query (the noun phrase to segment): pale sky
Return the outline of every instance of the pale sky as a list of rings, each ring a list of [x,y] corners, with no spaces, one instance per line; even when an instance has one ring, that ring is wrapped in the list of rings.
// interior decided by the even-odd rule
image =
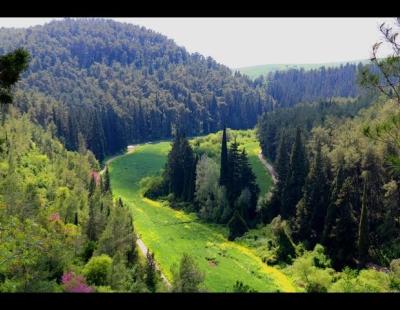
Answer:
[[[317,63],[356,60],[368,58],[373,44],[381,39],[378,29],[379,24],[385,21],[393,24],[393,18],[112,18],[115,20],[140,25],[163,34],[172,39],[179,45],[184,47],[190,52],[197,52],[206,56],[211,56],[217,61],[232,68],[263,64],[310,63]],[[0,18],[0,27],[27,27],[48,22],[54,18]],[[387,55],[387,49],[382,48],[381,56]]]

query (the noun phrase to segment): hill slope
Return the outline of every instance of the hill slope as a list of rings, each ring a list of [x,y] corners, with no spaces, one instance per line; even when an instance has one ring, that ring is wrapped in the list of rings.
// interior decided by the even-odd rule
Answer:
[[[257,116],[270,108],[272,102],[262,85],[255,87],[250,79],[237,74],[233,75],[230,69],[198,54],[191,54],[168,38],[145,28],[103,19],[67,19],[25,29],[0,29],[0,54],[23,46],[32,54],[32,60],[29,68],[20,84],[24,91],[35,91],[37,98],[28,106],[16,100],[22,111],[32,110],[40,124],[46,126],[53,122],[57,129],[58,136],[62,138],[69,149],[75,150],[86,145],[101,160],[105,155],[114,153],[124,148],[127,144],[154,139],[168,138],[176,126],[183,127],[188,135],[206,134],[222,128],[223,123],[232,128],[251,128],[256,124]]]

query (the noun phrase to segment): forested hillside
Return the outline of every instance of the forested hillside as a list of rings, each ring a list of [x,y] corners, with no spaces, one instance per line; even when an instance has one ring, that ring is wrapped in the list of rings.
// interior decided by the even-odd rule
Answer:
[[[375,128],[385,121],[389,125],[397,121],[397,106],[392,102],[380,102],[366,110],[362,111],[353,119],[343,115],[341,119],[336,116],[324,122],[319,120],[307,129],[308,118],[302,118],[300,112],[313,108],[305,106],[290,111],[281,110],[280,117],[282,124],[277,147],[272,148],[276,158],[275,166],[278,174],[278,182],[270,200],[265,203],[263,213],[266,222],[270,222],[275,216],[280,215],[290,223],[295,242],[303,242],[307,249],[312,249],[318,243],[325,246],[335,268],[363,266],[368,262],[386,266],[400,255],[399,248],[399,224],[398,204],[400,200],[398,188],[398,173],[388,161],[389,156],[399,156],[395,145],[382,142],[381,139],[372,140],[364,134],[367,127]],[[269,127],[259,126],[259,135],[266,137],[270,132]],[[264,141],[264,150],[270,153],[269,143]],[[295,131],[294,139],[290,139],[286,133]],[[294,110],[298,112],[296,121],[292,121]],[[395,136],[399,128],[391,127]]]
[[[171,137],[177,126],[189,136],[205,134],[222,129],[223,125],[233,129],[244,129],[253,128],[261,114],[276,107],[288,107],[303,101],[334,97],[355,97],[359,94],[354,79],[357,66],[349,65],[334,69],[324,69],[310,71],[296,70],[275,73],[268,82],[262,78],[253,81],[249,78],[199,54],[191,54],[168,38],[145,28],[103,19],[67,19],[25,29],[10,29],[4,28],[0,30],[0,55],[22,46],[32,54],[32,60],[19,85],[22,91],[14,102],[25,112],[30,111],[34,121],[45,127],[54,122],[57,135],[71,151],[87,146],[100,161],[107,155],[116,153],[130,143]]]
[[[354,64],[347,64],[334,68],[327,68],[323,67],[316,69],[307,70],[301,69],[292,69],[285,71],[277,71],[269,74],[267,78],[268,82],[268,92],[273,98],[277,100],[279,106],[284,107],[290,107],[301,102],[313,101],[326,98],[342,97],[349,98],[355,98],[359,96],[362,91],[357,82],[357,72],[364,67],[360,62],[358,65]]]
[[[84,143],[100,160],[106,155],[121,150],[129,143],[170,137],[174,127],[179,126],[189,135],[205,134],[222,128],[223,123],[232,128],[251,128],[256,124],[257,116],[270,109],[272,102],[262,85],[254,86],[251,80],[238,74],[233,74],[228,68],[198,54],[191,54],[164,36],[141,27],[102,19],[92,19],[76,20],[68,19],[26,29],[0,29],[1,54],[22,46],[32,54],[32,61],[20,84],[26,99],[32,98],[31,89],[35,92],[34,99],[15,101],[24,111],[31,110],[40,125],[55,123],[58,134],[69,149],[76,150]]]
[[[114,204],[107,176],[101,178],[98,172],[99,165],[93,154],[89,150],[82,153],[67,151],[50,130],[46,131],[31,123],[26,115],[22,117],[13,110],[0,129],[0,292],[83,292],[106,291],[147,291],[145,263],[139,259],[135,243],[136,237],[130,212],[121,201]]]

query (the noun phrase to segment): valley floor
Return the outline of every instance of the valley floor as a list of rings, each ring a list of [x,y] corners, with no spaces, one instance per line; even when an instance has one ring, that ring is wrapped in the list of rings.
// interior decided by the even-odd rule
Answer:
[[[297,291],[289,278],[277,269],[266,265],[252,250],[237,243],[228,241],[226,237],[227,232],[224,227],[201,222],[195,215],[171,209],[157,201],[149,200],[141,195],[139,183],[144,177],[157,174],[163,168],[170,146],[169,142],[153,143],[138,145],[133,153],[118,157],[110,163],[111,183],[114,195],[121,198],[132,208],[135,228],[144,244],[155,254],[155,258],[161,269],[171,283],[172,275],[171,269],[178,265],[182,254],[186,252],[194,257],[205,275],[205,287],[207,291],[216,292],[227,292],[232,291],[235,281],[240,281],[254,289],[260,292],[292,292]],[[261,166],[265,175],[266,170],[258,160],[257,166],[258,171]],[[253,146],[252,152],[257,156],[259,151]]]

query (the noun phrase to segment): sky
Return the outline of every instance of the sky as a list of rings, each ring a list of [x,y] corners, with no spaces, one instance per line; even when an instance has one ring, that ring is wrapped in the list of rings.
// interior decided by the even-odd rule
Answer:
[[[183,46],[190,52],[197,52],[206,56],[211,56],[217,61],[232,68],[237,68],[264,64],[319,63],[367,59],[370,55],[372,45],[382,39],[377,27],[383,22],[393,23],[393,18],[112,18],[118,21],[144,26],[157,32],[161,33],[174,40],[178,45]],[[47,23],[54,18],[0,18],[0,27],[27,27]],[[383,46],[380,56],[385,56],[390,51]]]

